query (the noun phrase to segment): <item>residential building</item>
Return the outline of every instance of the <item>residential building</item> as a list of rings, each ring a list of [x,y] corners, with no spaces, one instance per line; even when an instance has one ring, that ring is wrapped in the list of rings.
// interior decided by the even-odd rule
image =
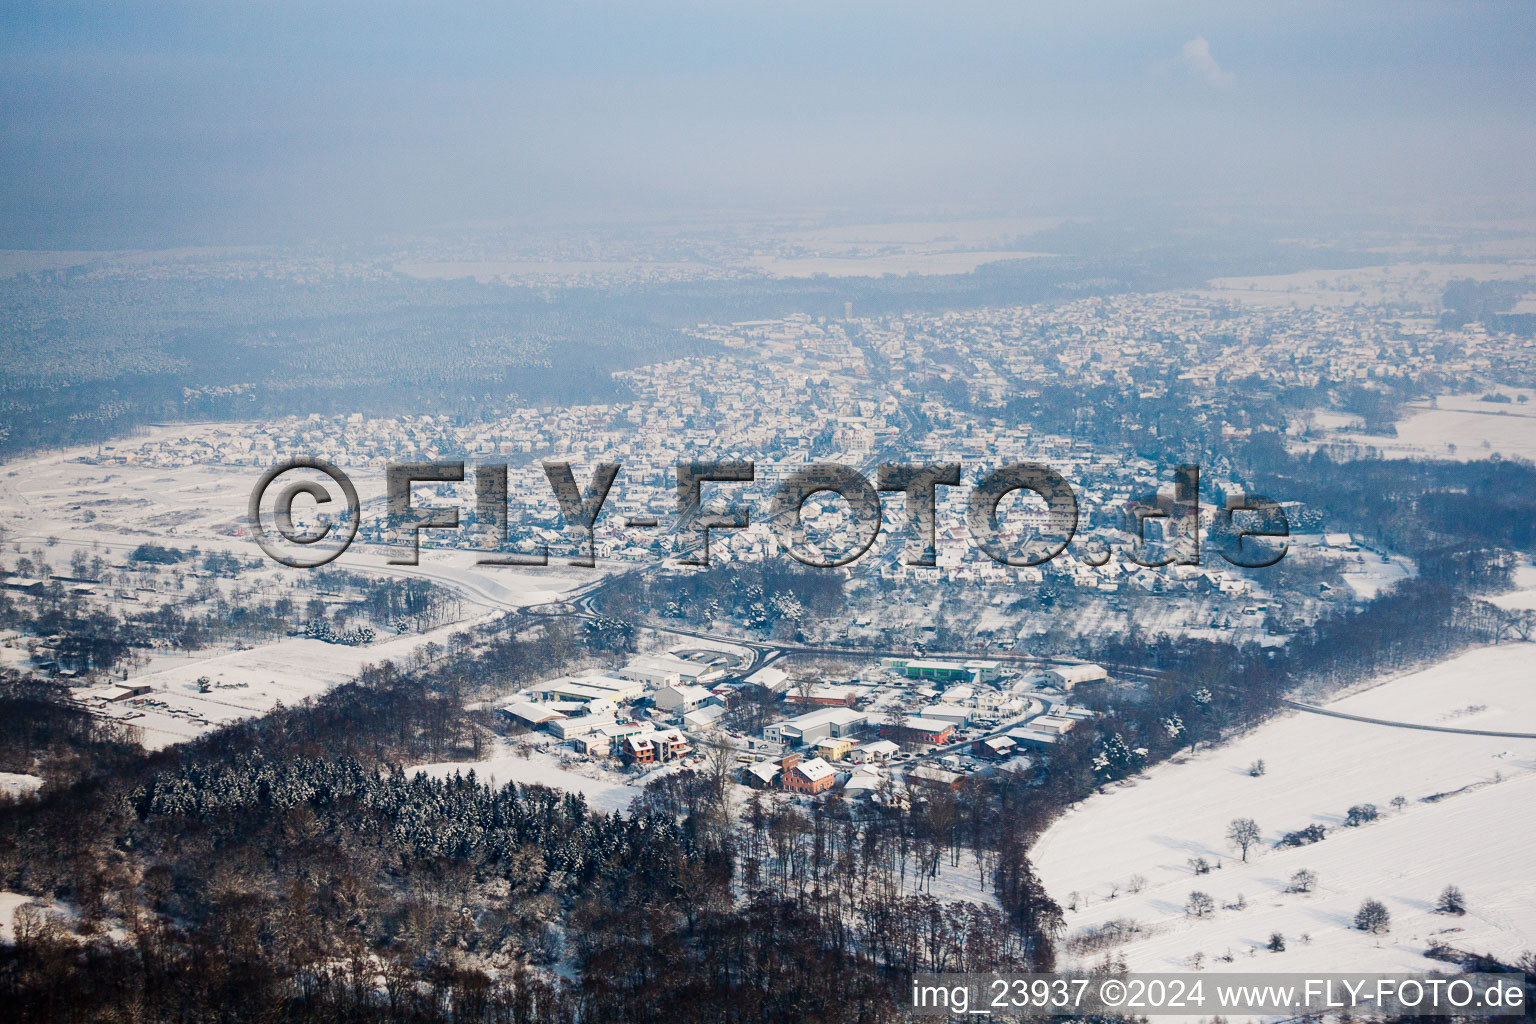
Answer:
[[[815,757],[786,769],[782,774],[781,784],[785,790],[805,795],[815,795],[832,788],[836,781],[836,772],[826,760],[819,757]]]
[[[621,756],[626,764],[649,764],[669,762],[684,755],[691,749],[681,731],[676,729],[665,729],[632,734],[623,739],[621,749]]]
[[[770,789],[775,787],[779,776],[782,770],[779,764],[771,760],[765,760],[752,763],[743,768],[741,774],[742,783],[752,788],[763,789]]]
[[[900,752],[900,745],[884,738],[860,745],[850,750],[847,756],[850,761],[860,764],[883,764]]]
[[[932,765],[922,764],[907,773],[909,779],[919,783],[956,789],[962,784],[966,776],[962,773],[940,768]]]
[[[828,736],[816,741],[812,748],[816,755],[830,762],[836,762],[842,760],[855,745],[854,741],[847,737],[832,737]]]

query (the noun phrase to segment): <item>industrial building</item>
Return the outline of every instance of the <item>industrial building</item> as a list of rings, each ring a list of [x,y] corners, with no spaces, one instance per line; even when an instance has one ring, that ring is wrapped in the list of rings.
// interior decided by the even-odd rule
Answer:
[[[848,735],[865,724],[868,718],[864,713],[846,708],[826,708],[764,727],[762,736],[769,741],[797,745],[812,743],[824,737]]]

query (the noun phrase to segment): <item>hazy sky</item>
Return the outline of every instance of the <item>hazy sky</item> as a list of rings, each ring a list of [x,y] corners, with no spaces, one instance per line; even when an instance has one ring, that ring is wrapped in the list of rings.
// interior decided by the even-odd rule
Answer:
[[[778,2],[399,4],[215,3],[140,5],[9,1],[0,8],[0,247],[109,247],[359,237],[465,219],[545,219],[732,208],[963,206],[1023,212],[1089,213],[1157,201],[1331,205],[1531,199],[1536,152],[1536,6],[1528,3],[1105,4]]]

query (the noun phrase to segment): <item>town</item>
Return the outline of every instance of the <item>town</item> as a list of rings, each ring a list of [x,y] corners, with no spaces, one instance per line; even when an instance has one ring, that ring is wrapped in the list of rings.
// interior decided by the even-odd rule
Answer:
[[[642,771],[672,762],[695,766],[713,757],[727,759],[736,780],[749,787],[781,790],[808,797],[836,790],[848,798],[890,799],[913,783],[955,786],[967,773],[1028,768],[1030,751],[1047,750],[1077,723],[1095,713],[1067,701],[1077,685],[1103,682],[1108,674],[1096,664],[1071,664],[1023,673],[993,661],[888,658],[856,680],[830,681],[768,665],[742,676],[730,671],[739,661],[729,650],[686,650],[635,657],[609,675],[596,672],[538,683],[496,708],[514,738],[538,731],[537,741],[559,748],[567,759],[579,757]]]

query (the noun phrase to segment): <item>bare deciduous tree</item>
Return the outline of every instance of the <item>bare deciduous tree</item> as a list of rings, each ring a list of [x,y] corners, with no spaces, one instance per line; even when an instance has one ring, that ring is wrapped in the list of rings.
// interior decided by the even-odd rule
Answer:
[[[1261,840],[1261,831],[1255,821],[1250,818],[1237,818],[1230,823],[1226,836],[1231,843],[1240,849],[1243,861],[1246,862],[1249,850]]]

